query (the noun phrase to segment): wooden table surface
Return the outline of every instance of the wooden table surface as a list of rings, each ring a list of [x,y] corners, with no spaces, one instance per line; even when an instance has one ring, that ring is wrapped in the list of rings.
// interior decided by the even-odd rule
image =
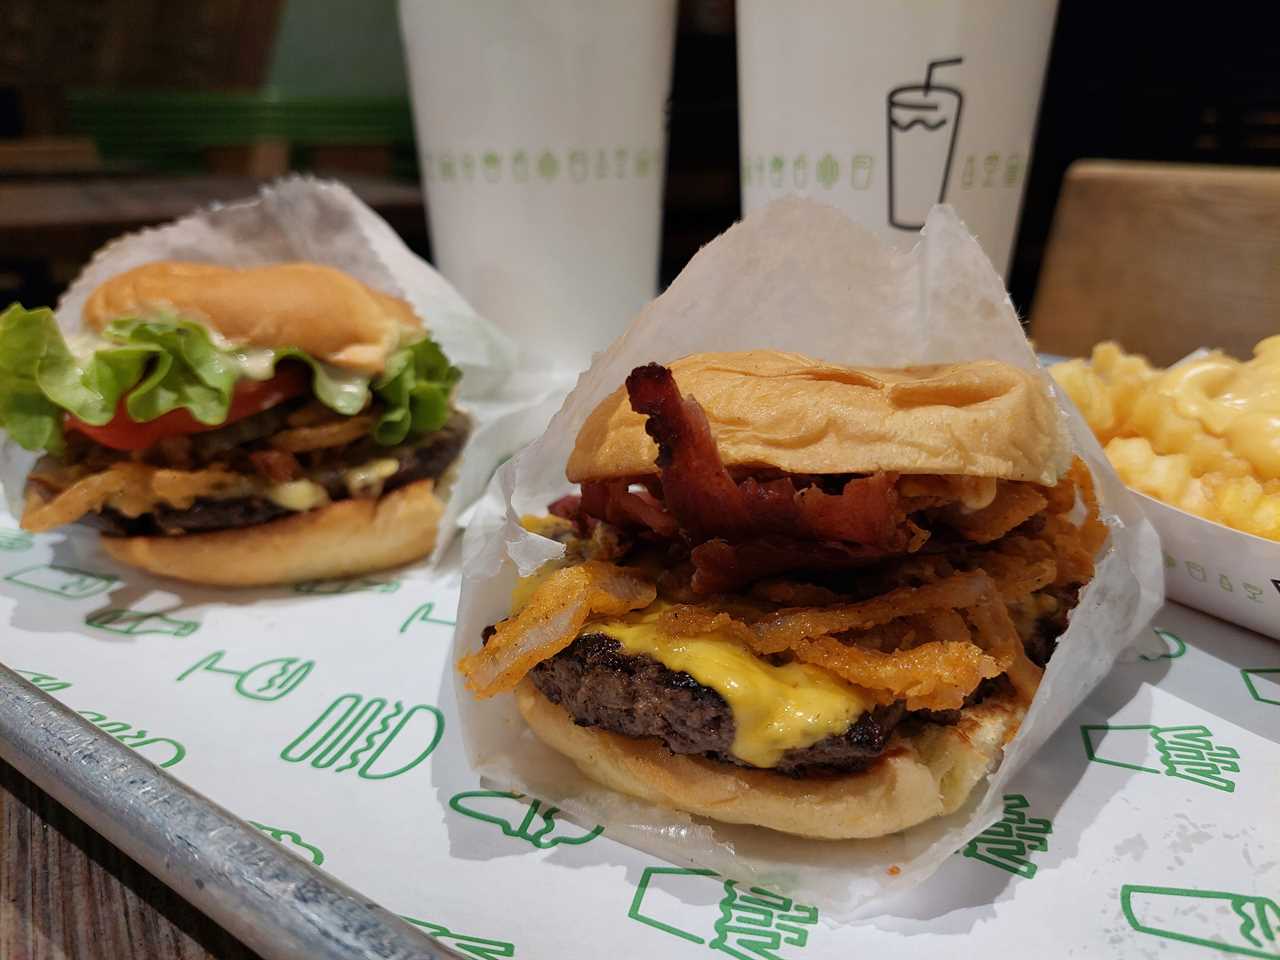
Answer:
[[[155,879],[4,762],[0,760],[0,957],[4,960],[236,960],[260,960],[253,953]]]

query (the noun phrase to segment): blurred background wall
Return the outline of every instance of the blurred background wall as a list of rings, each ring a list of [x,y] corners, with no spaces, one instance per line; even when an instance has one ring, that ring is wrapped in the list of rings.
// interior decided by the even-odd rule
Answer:
[[[50,302],[96,246],[118,232],[169,218],[199,203],[245,193],[256,181],[294,169],[344,177],[422,253],[429,252],[394,0],[6,0],[0,4],[0,301]],[[1024,314],[1031,305],[1062,176],[1073,159],[1098,157],[1273,165],[1280,161],[1280,46],[1262,18],[1270,4],[1159,5],[1061,0],[1010,283],[1013,299]],[[669,148],[661,269],[664,285],[693,253],[739,215],[735,39],[733,0],[681,0],[669,120]],[[50,187],[20,208],[4,186],[19,183]]]

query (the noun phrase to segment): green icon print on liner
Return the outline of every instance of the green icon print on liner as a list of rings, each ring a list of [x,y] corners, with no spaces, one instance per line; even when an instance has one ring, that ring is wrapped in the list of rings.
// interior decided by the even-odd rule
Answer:
[[[81,710],[77,712],[99,728],[132,749],[141,753],[158,766],[162,768],[172,767],[181,761],[186,755],[186,748],[173,738],[152,736],[144,729],[133,729],[132,724],[108,719],[104,714],[94,711]],[[157,761],[156,756],[164,757],[164,761]],[[154,746],[159,748],[153,751],[146,749]]]
[[[402,919],[422,929],[435,940],[463,956],[477,960],[504,960],[515,956],[515,944],[508,942],[456,933],[443,925],[403,915]]]
[[[1181,657],[1186,653],[1187,645],[1181,638],[1172,632],[1158,627],[1152,627],[1151,633],[1158,639],[1162,652],[1153,654],[1139,653],[1139,659],[1144,661],[1151,662],[1176,659]]]
[[[150,634],[186,637],[194,633],[199,627],[199,623],[189,620],[171,618],[159,613],[112,608],[95,612],[85,618],[86,625],[105,631],[125,635],[137,635]]]
[[[33,685],[47,693],[55,693],[71,687],[72,683],[40,672],[27,670],[15,670],[14,672],[25,678]]]
[[[435,602],[427,602],[417,607],[401,625],[398,633],[405,634],[414,623],[429,623],[452,627],[456,626],[455,622],[436,617],[434,616]]]
[[[829,153],[823,156],[819,161],[816,168],[816,179],[824,188],[829,189],[838,181],[840,174],[840,168],[839,163],[833,155]]]
[[[283,845],[295,847],[302,851],[299,855],[304,856],[312,863],[317,866],[322,865],[325,859],[325,855],[318,847],[303,840],[297,832],[269,826],[253,820],[247,820],[249,824]]]
[[[1280,706],[1280,668],[1246,668],[1241,670],[1242,677],[1252,699],[1261,703]]]
[[[444,717],[437,707],[425,704],[416,704],[406,709],[401,701],[349,693],[338,697],[296,738],[281,751],[280,758],[290,763],[309,762],[310,767],[342,773],[355,768],[358,777],[367,780],[385,780],[400,776],[418,766],[434,751],[443,734]]]
[[[401,584],[398,580],[385,580],[364,577],[344,580],[332,580],[310,581],[295,584],[293,588],[296,593],[315,595],[333,595],[360,592],[393,593],[399,589]]]
[[[1004,814],[1001,820],[970,841],[962,851],[964,857],[974,859],[1029,879],[1034,877],[1038,867],[1029,857],[1034,852],[1045,852],[1048,848],[1048,837],[1052,832],[1051,820],[1041,818],[1028,818],[1026,814],[1029,804],[1024,795],[1007,793],[1004,797]]]
[[[818,920],[817,908],[796,903],[791,898],[760,888],[741,889],[734,880],[722,880],[712,870],[669,867],[648,867],[644,871],[628,911],[630,919],[673,936],[741,960],[784,960],[795,955],[808,945],[808,938]],[[659,890],[680,901],[679,891],[695,885],[703,886],[718,881],[722,891],[715,917],[707,908],[706,927],[690,931],[660,918],[661,906],[654,903],[654,891]]]
[[[450,808],[466,817],[497,826],[505,836],[526,841],[539,850],[561,845],[580,845],[588,842],[601,834],[604,828],[598,825],[583,835],[581,828],[569,821],[558,820],[559,808],[516,792],[487,790],[476,790],[457,793],[449,801]]]
[[[98,574],[66,566],[49,564],[28,567],[11,573],[4,577],[6,581],[64,599],[73,600],[83,599],[103,593],[119,581],[115,576]]]
[[[1160,727],[1148,724],[1126,725],[1081,725],[1081,732],[1087,757],[1091,761],[1146,773],[1159,774],[1190,781],[1228,793],[1235,792],[1235,781],[1224,774],[1240,772],[1238,751],[1233,748],[1214,744],[1211,731],[1203,725],[1187,725]],[[1099,752],[1100,745],[1108,740],[1112,742],[1105,755]]]
[[[180,674],[174,682],[180,682],[198,671],[237,677],[234,686],[235,693],[248,699],[260,701],[275,701],[287,695],[303,682],[315,666],[314,661],[290,657],[275,658],[257,663],[243,670],[238,670],[219,666],[226,651],[218,650],[208,655]]]
[[[1162,939],[1203,946],[1232,955],[1260,958],[1280,958],[1280,906],[1273,899],[1229,892],[1128,884],[1123,884],[1120,895],[1122,913],[1133,930]]]
[[[33,546],[34,540],[33,535],[26,531],[4,527],[0,527],[0,551],[13,552],[21,552],[29,549]]]

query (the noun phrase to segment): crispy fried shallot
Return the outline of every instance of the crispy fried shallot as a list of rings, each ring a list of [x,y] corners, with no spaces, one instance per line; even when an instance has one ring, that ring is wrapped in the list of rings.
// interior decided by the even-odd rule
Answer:
[[[513,689],[536,664],[551,657],[569,645],[592,615],[617,616],[648,606],[657,597],[654,585],[631,571],[606,562],[590,561],[556,570],[538,585],[525,605],[512,617],[499,623],[483,648],[463,657],[458,664],[468,687],[478,698],[486,698]]]

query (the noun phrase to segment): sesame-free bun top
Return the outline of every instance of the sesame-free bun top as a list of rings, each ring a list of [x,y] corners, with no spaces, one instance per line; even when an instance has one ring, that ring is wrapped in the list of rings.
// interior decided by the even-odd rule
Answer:
[[[668,364],[683,395],[695,397],[705,412],[723,462],[729,467],[774,468],[790,473],[837,474],[885,471],[991,477],[1053,485],[1071,464],[1071,448],[1056,403],[1035,374],[999,361],[987,360],[892,369],[843,367],[791,353],[755,349],[747,352],[694,354]],[[657,447],[644,430],[645,418],[631,410],[625,387],[614,392],[591,413],[579,433],[565,473],[571,482],[644,477],[656,473]]]
[[[107,280],[89,296],[82,315],[87,326],[100,331],[115,319],[135,317],[143,319],[160,314],[175,314],[204,324],[238,346],[298,347],[318,360],[371,376],[382,372],[388,355],[423,325],[406,302],[374,290],[340,270],[312,263],[298,262],[248,268],[234,268],[208,263],[161,261],[145,264]]]

